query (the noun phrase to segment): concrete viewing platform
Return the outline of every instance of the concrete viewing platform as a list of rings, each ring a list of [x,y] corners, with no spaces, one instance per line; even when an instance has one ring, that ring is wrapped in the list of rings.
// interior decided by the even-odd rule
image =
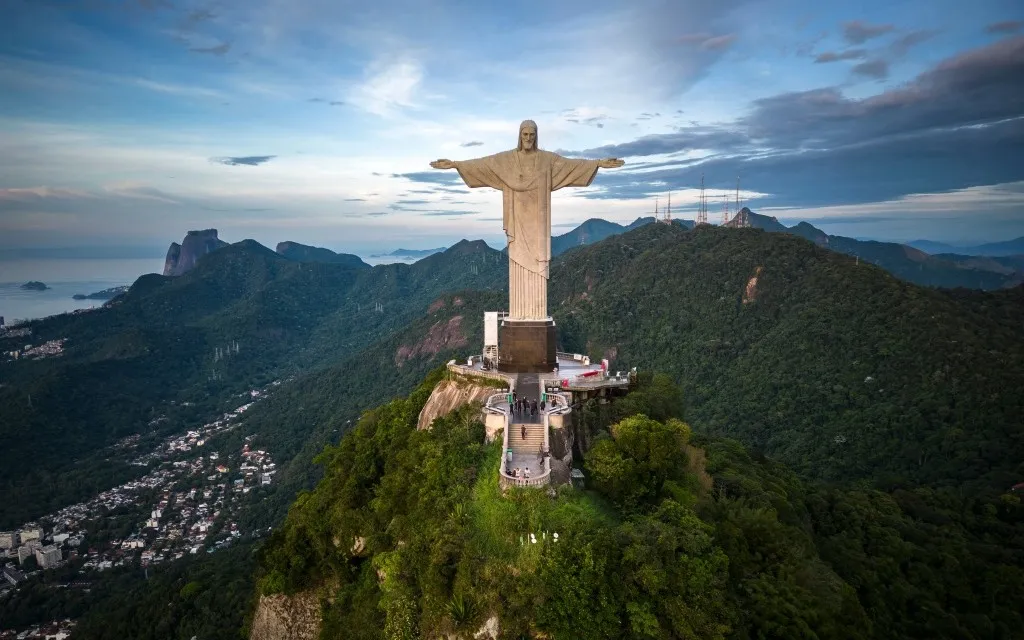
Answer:
[[[460,363],[454,360],[448,363],[449,370],[453,372],[479,376],[506,382],[510,388],[516,388],[519,377],[524,375],[534,377],[548,386],[557,386],[566,391],[587,391],[607,387],[628,389],[630,376],[628,371],[610,372],[603,369],[600,363],[592,363],[586,355],[557,352],[558,369],[551,372],[526,374],[502,372],[492,367],[485,367],[485,361],[481,355],[475,355]]]
[[[555,451],[552,451],[552,429],[563,430],[568,424],[574,403],[597,396],[619,395],[628,390],[634,372],[608,372],[605,363],[593,363],[584,355],[558,352],[558,370],[540,373],[501,372],[494,365],[495,359],[477,355],[471,356],[461,363],[454,360],[449,361],[447,367],[451,374],[495,380],[507,388],[493,393],[486,399],[484,409],[487,414],[488,433],[502,432],[502,459],[499,469],[499,482],[502,489],[513,487],[544,487],[552,482],[552,463],[559,465],[558,475],[567,473],[571,462],[571,452],[567,450],[565,434],[560,431],[556,432]]]

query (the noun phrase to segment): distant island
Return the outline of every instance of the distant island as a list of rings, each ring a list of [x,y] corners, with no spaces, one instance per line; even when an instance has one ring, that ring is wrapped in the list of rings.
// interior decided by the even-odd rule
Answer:
[[[71,297],[76,300],[84,300],[88,299],[95,300],[109,300],[125,292],[130,288],[127,284],[106,289],[86,295],[84,294],[75,294]]]
[[[369,256],[373,258],[387,258],[389,257],[406,259],[413,258],[419,259],[438,253],[445,251],[447,247],[440,247],[435,249],[415,250],[403,249],[401,248],[386,254],[380,254]]]
[[[20,286],[21,290],[42,291],[49,289],[49,287],[42,282],[38,281],[30,281]]]

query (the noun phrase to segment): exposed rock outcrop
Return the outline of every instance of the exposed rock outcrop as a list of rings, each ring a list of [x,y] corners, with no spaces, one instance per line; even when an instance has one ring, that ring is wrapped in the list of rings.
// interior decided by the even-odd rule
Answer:
[[[228,243],[217,238],[217,229],[208,229],[204,230],[192,230],[188,231],[181,245],[171,242],[165,261],[163,276],[180,276],[193,268],[196,262],[201,256],[228,245]]]
[[[466,404],[479,401],[484,402],[492,394],[498,391],[494,388],[487,387],[461,381],[451,380],[443,380],[435,387],[430,397],[419,414],[417,429],[422,430],[429,429],[434,419],[447,415],[458,408]]]
[[[394,360],[396,366],[400,367],[410,358],[436,355],[443,350],[459,348],[468,345],[468,340],[462,328],[463,316],[458,315],[451,318],[446,322],[442,320],[434,324],[420,341],[412,345],[401,345],[396,352]]]
[[[354,268],[372,268],[357,256],[352,254],[337,253],[325,248],[311,246],[289,241],[277,243],[276,252],[283,257],[300,262],[317,262],[339,264]]]
[[[759,265],[756,268],[754,273],[750,278],[746,286],[742,300],[744,304],[750,303],[755,301],[757,296],[757,289],[758,277],[762,274],[763,267]]]
[[[253,621],[249,640],[315,640],[319,635],[321,623],[321,605],[316,592],[308,591],[291,596],[280,594],[261,596],[257,608]]]

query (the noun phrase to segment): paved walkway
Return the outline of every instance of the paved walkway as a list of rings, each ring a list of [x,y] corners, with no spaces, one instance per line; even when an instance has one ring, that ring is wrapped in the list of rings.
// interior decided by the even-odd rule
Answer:
[[[516,391],[517,397],[538,402],[538,411],[535,416],[531,416],[528,410],[512,414],[509,435],[509,446],[513,452],[512,461],[508,466],[512,469],[517,468],[524,469],[529,467],[531,479],[541,475],[541,461],[539,453],[543,445],[543,420],[539,407],[540,398],[539,387],[539,378],[537,374],[523,374],[517,375]],[[522,429],[526,427],[526,436],[524,440]]]
[[[514,412],[510,419],[513,424],[521,424],[525,423],[530,424],[542,423],[539,406],[540,399],[539,392],[539,379],[537,374],[518,374],[516,385],[516,394],[518,398],[525,398],[531,401],[536,400],[538,404],[538,411],[536,416],[531,416],[529,411]],[[514,429],[513,433],[518,436]]]

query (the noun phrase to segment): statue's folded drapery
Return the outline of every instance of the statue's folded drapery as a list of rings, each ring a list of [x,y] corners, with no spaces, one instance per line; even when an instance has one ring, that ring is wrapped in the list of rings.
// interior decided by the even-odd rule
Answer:
[[[481,158],[456,162],[455,166],[466,185],[472,188],[489,187],[503,191],[503,224],[508,240],[510,280],[510,319],[543,319],[548,317],[547,292],[548,267],[551,257],[551,226],[550,207],[552,191],[566,187],[584,187],[590,185],[599,168],[597,160],[570,159],[543,150],[529,151],[512,150]]]

